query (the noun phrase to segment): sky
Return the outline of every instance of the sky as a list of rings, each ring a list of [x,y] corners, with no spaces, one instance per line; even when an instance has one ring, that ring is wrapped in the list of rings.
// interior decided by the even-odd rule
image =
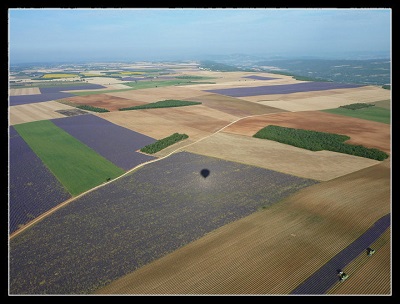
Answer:
[[[392,12],[390,8],[344,9],[290,9],[280,8],[270,9],[190,8],[166,8],[162,9],[150,8],[125,9],[39,8],[28,9],[8,8],[8,51],[10,63],[53,62],[114,61],[199,60],[206,59],[210,55],[219,55],[242,54],[260,56],[267,59],[272,56],[333,58],[346,59],[350,56],[374,56],[391,58],[391,24]]]

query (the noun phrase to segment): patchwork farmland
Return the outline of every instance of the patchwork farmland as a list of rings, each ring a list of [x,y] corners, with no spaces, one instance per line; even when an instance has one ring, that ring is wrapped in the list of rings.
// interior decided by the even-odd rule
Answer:
[[[27,80],[9,90],[9,291],[13,295],[72,294],[249,294],[266,295],[299,294],[390,294],[391,188],[391,104],[390,91],[377,86],[327,82],[299,81],[290,76],[261,72],[224,72],[200,69],[197,63],[110,64],[108,70],[91,68],[74,69],[73,73],[47,69],[45,75],[76,75],[69,80]],[[345,143],[384,151],[389,157],[383,161],[326,150],[312,151],[275,141],[252,137],[260,130],[269,125],[345,135],[351,138]],[[139,151],[144,147],[177,133],[188,136],[152,155]],[[373,105],[367,108],[346,111],[343,105],[366,103]],[[344,282],[338,282],[337,269],[343,269],[351,276]],[[172,100],[174,107],[150,108],[156,104]],[[377,249],[374,255],[366,258],[365,249],[370,246]],[[381,277],[383,281],[373,280],[363,273]],[[120,111],[137,105],[145,108]]]

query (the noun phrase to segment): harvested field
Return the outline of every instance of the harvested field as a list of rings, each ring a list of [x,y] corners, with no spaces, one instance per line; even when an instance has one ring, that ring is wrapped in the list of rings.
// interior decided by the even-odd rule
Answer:
[[[133,90],[118,92],[106,93],[108,95],[134,100],[150,103],[162,100],[171,99],[177,99],[186,100],[191,97],[199,96],[208,94],[209,93],[191,89],[184,86],[166,86],[168,87],[153,88]]]
[[[384,100],[373,102],[368,102],[373,104],[377,107],[380,107],[391,110],[391,101],[389,98],[388,100]]]
[[[23,123],[56,118],[61,118],[67,116],[60,111],[71,111],[76,110],[76,108],[54,101],[48,101],[46,102],[34,103],[22,105],[18,105],[9,107],[9,124],[12,125]]]
[[[266,85],[297,83],[300,81],[294,79],[290,76],[267,73],[242,72],[238,71],[234,72],[221,72],[201,70],[186,74],[191,75],[209,77],[215,77],[211,80],[216,83],[212,85],[201,85],[205,89],[222,88],[226,88],[230,87],[234,84],[241,86],[252,86],[256,83],[260,84],[261,83]],[[267,81],[261,81],[260,77],[274,78]],[[252,78],[247,78],[248,76],[252,76]],[[255,79],[253,76],[257,77],[259,79]]]
[[[234,116],[202,105],[195,105],[193,106],[174,108],[166,108],[126,111],[103,113],[97,115],[113,123],[146,135],[156,139],[162,139],[174,133],[184,133],[188,135],[190,140],[196,140],[208,135],[218,130],[227,125],[238,118]]]
[[[110,111],[118,111],[119,108],[121,108],[146,104],[145,102],[138,101],[107,95],[109,94],[93,94],[95,95],[78,96],[70,97],[60,101],[61,102],[65,102],[74,104],[79,105],[87,105],[106,109]]]
[[[285,95],[281,94],[273,95],[265,95],[245,97],[241,97],[241,99],[259,103],[291,111],[303,111],[329,109],[356,102],[371,102],[378,101],[390,98],[390,91],[378,87],[366,86],[358,88],[309,92],[297,93],[289,94]]]
[[[107,77],[94,77],[92,78],[85,78],[85,81],[89,82],[87,83],[102,85],[117,84],[121,83],[121,80],[117,78]]]
[[[221,132],[183,149],[190,152],[205,155],[256,166],[301,177],[324,181],[330,180],[359,170],[379,163],[378,161],[345,154],[327,151],[321,151],[315,152],[303,149],[273,141],[240,135]]]
[[[138,133],[114,124],[97,116],[88,114],[59,119],[53,119],[52,122],[57,126],[61,128],[80,141],[119,167],[127,171],[144,162],[154,159],[154,157],[145,155],[136,151],[147,145],[155,142],[156,140],[147,136]]]
[[[28,88],[23,88],[9,89],[9,96],[13,96],[28,95],[32,95],[41,94],[41,93],[38,87],[26,87]]]
[[[148,165],[136,171],[85,195],[70,203],[10,240],[10,294],[87,294],[189,243],[222,226],[255,212],[259,207],[271,205],[304,187],[315,185],[315,181],[291,176],[264,169],[187,153],[177,153],[170,157]],[[200,173],[203,168],[209,169],[210,175],[205,179]]]
[[[180,248],[172,253],[152,262],[96,291],[95,294],[135,294],[154,295],[165,294],[230,295],[228,294],[281,295],[288,294],[365,232],[376,221],[390,212],[390,161],[386,160],[377,165],[322,183],[301,190],[278,203],[215,230],[200,239]],[[388,280],[381,281],[367,276],[360,276],[353,284],[358,284],[353,291],[362,293],[377,289],[382,283],[380,290],[388,290]],[[387,257],[379,273],[387,277],[390,273]],[[382,263],[372,256],[370,266]],[[332,276],[337,279],[337,273],[334,269]],[[349,293],[353,290],[349,287]]]
[[[368,148],[376,148],[388,153],[390,153],[390,145],[391,141],[390,134],[390,125],[382,123],[361,119],[317,111],[306,111],[304,112],[293,112],[279,113],[261,116],[246,118],[224,129],[223,132],[252,136],[259,130],[268,125],[276,125],[286,127],[310,130],[347,135],[352,138],[345,143],[357,145],[362,145]]]
[[[264,114],[272,113],[283,112],[284,110],[263,105],[247,101],[232,97],[215,94],[207,94],[209,95],[199,96],[200,97],[187,98],[187,100],[192,101],[197,101],[202,102],[203,105],[213,109],[233,115],[237,117],[242,117],[251,115]]]
[[[240,88],[217,89],[215,90],[207,90],[208,92],[213,93],[235,97],[256,96],[260,95],[283,94],[288,94],[300,92],[305,92],[327,90],[337,89],[356,88],[361,87],[364,85],[352,84],[347,84],[327,82],[298,82],[300,83],[281,85],[269,85],[252,87]]]

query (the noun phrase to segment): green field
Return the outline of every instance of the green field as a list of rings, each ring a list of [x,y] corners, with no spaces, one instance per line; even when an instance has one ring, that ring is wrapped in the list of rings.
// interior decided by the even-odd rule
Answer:
[[[382,107],[372,106],[372,107],[357,109],[358,110],[354,110],[343,108],[337,108],[333,109],[321,110],[324,112],[335,114],[348,116],[362,119],[374,121],[383,123],[390,124],[390,110]]]
[[[72,195],[75,196],[88,190],[110,179],[116,178],[126,171],[118,167],[72,136],[48,120],[19,124],[14,126],[17,131],[32,149],[49,169]]]

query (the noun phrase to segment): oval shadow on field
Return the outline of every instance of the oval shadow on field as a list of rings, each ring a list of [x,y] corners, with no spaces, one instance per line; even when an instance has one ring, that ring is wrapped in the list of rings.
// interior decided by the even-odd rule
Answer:
[[[208,169],[202,169],[200,172],[201,175],[205,178],[207,178],[209,176],[210,172]]]

